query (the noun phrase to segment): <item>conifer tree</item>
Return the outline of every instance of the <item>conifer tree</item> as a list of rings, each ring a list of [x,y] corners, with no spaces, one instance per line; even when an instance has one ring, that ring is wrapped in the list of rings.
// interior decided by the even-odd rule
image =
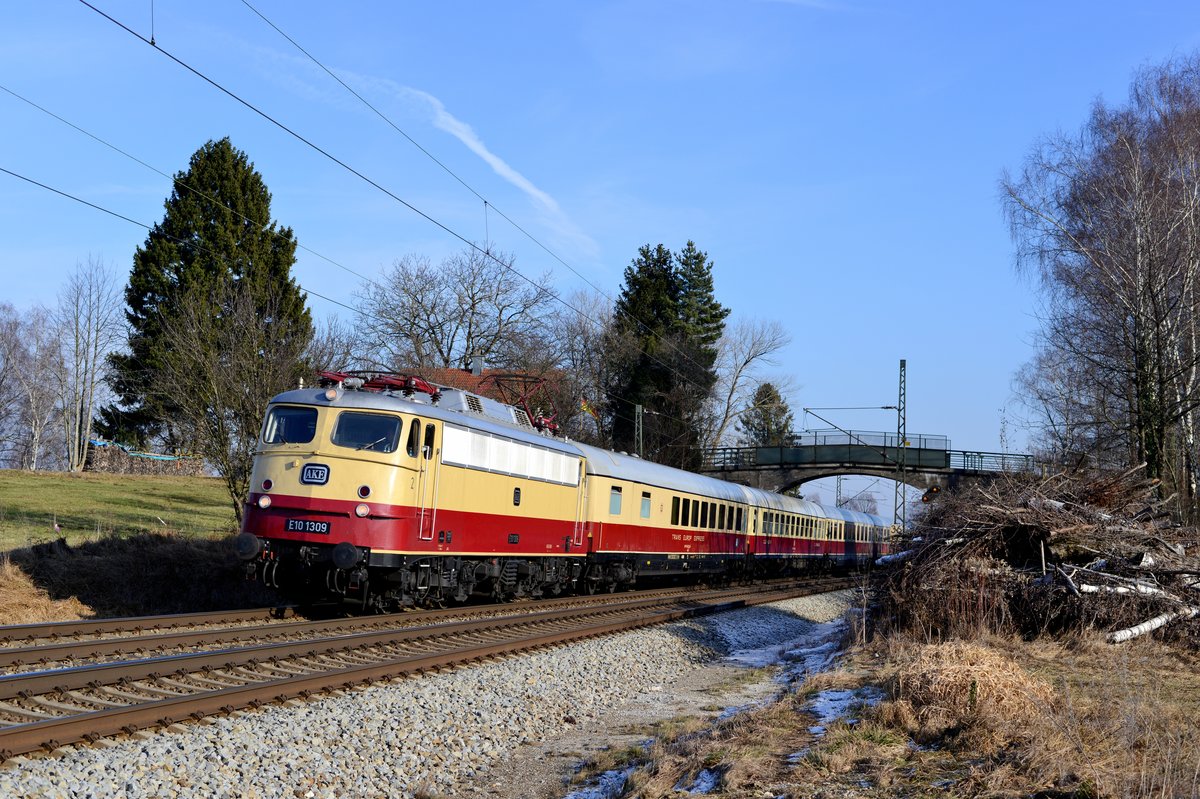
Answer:
[[[162,374],[170,350],[165,333],[180,316],[182,302],[210,304],[202,313],[218,327],[224,319],[217,300],[233,287],[257,307],[260,324],[273,327],[282,340],[309,341],[313,331],[305,296],[291,276],[297,244],[291,229],[279,227],[270,217],[270,192],[248,158],[226,138],[208,142],[192,155],[188,169],[177,174],[162,218],[136,252],[125,296],[129,326],[128,353],[110,356],[114,376],[112,382],[121,404],[103,409],[98,431],[105,436],[143,447],[156,440],[170,450],[189,442],[192,432],[178,414],[179,401],[162,390]]]
[[[753,446],[785,446],[792,434],[793,420],[792,411],[774,384],[764,381],[756,390],[749,406],[745,409],[737,425],[739,432],[744,436],[746,444]]]
[[[714,297],[711,262],[690,240],[682,251],[673,254],[662,245],[640,247],[638,257],[625,269],[625,283],[616,303],[612,342],[609,347],[610,375],[608,408],[615,449],[636,452],[636,405],[644,406],[642,457],[686,468],[696,466],[702,409],[716,381],[714,365],[727,311]]]

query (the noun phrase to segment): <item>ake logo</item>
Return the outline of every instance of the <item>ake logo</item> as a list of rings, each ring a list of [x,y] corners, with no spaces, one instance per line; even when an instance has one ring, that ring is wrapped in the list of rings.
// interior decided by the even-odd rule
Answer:
[[[300,477],[301,484],[318,485],[324,485],[328,482],[330,471],[329,466],[321,464],[306,464],[303,468]]]

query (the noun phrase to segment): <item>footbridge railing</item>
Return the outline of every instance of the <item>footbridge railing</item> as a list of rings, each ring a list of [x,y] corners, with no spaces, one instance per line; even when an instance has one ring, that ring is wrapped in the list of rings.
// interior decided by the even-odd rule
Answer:
[[[843,431],[804,431],[793,436],[782,446],[712,448],[705,452],[702,470],[710,472],[834,466],[842,468],[862,467],[874,473],[894,468],[902,457],[906,470],[955,471],[973,473],[996,473],[1031,471],[1038,467],[1032,455],[950,449],[948,437],[910,434],[903,443],[903,453],[895,433]]]

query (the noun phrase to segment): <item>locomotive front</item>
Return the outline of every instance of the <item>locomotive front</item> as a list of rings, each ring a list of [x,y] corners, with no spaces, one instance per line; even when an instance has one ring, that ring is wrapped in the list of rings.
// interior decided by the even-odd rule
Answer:
[[[313,600],[332,598],[368,605],[370,577],[400,563],[400,543],[418,527],[425,515],[426,475],[435,444],[436,426],[419,415],[420,405],[391,395],[344,390],[340,384],[335,387],[290,391],[275,397],[269,404],[256,451],[242,527],[236,542],[239,554],[256,578],[293,596]]]

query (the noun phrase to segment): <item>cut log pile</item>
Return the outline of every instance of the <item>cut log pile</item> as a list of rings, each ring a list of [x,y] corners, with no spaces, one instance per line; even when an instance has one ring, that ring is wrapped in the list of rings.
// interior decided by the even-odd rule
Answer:
[[[934,636],[985,631],[1018,632],[1027,636],[1098,628],[1115,644],[1159,629],[1163,635],[1200,641],[1200,599],[1200,530],[1174,522],[1156,482],[1144,479],[1140,469],[1109,476],[1058,474],[1045,478],[1011,474],[994,482],[942,493],[894,547],[895,554],[879,559],[875,585],[884,623]]]

